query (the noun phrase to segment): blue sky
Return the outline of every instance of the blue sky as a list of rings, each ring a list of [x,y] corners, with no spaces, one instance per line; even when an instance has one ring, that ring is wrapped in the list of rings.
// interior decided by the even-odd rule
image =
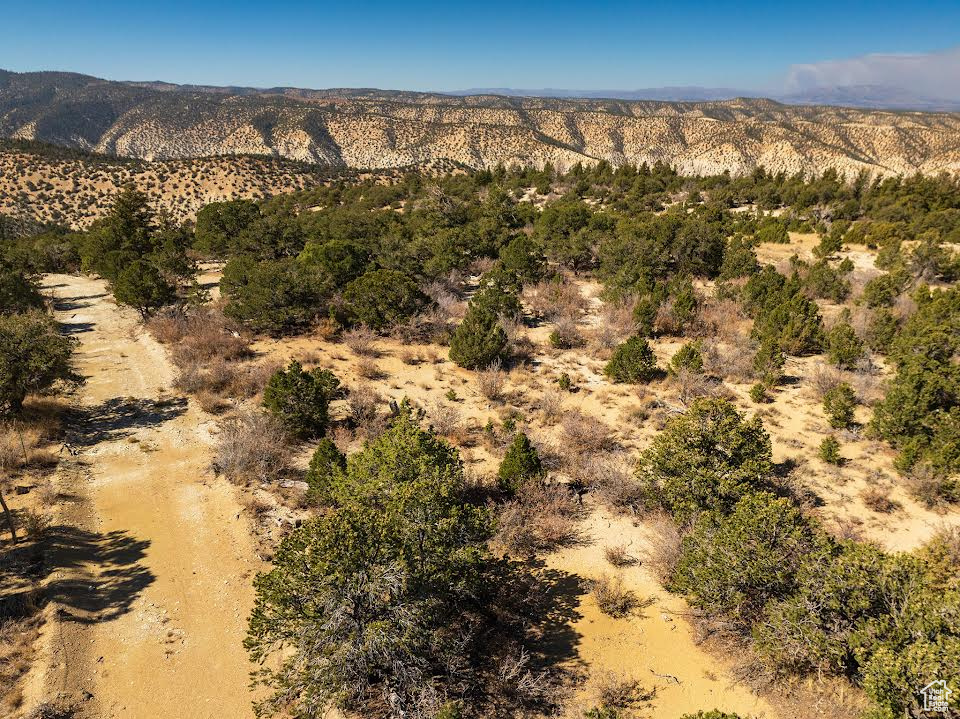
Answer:
[[[78,71],[112,79],[163,80],[182,83],[450,90],[476,87],[626,89],[672,85],[693,85],[760,89],[780,87],[794,65],[858,57],[870,53],[926,53],[960,46],[960,1],[897,2],[745,1],[609,2],[575,3],[564,0],[465,3],[449,2],[247,2],[153,2],[2,0],[0,7],[0,67],[18,71],[53,69]]]

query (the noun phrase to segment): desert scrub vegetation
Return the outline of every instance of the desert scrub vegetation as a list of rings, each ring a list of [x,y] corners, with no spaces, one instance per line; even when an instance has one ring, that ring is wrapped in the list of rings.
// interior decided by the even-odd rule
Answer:
[[[863,688],[883,716],[893,717],[920,707],[912,688],[931,667],[942,672],[959,661],[953,629],[943,625],[940,612],[960,602],[960,594],[938,595],[957,573],[956,566],[947,571],[939,563],[931,574],[928,557],[950,555],[937,541],[913,554],[888,555],[871,545],[833,538],[789,499],[770,492],[771,467],[768,438],[758,420],[747,421],[722,400],[692,406],[685,416],[673,419],[642,455],[638,473],[642,481],[658,488],[651,500],[672,514],[681,536],[678,555],[665,563],[670,589],[681,592],[707,616],[754,639],[754,648],[772,670],[800,673],[823,672],[847,677]],[[911,611],[892,620],[892,606],[898,606],[907,601]],[[718,451],[717,441],[732,443]],[[851,601],[853,592],[865,601]]]
[[[423,428],[406,404],[387,431],[347,460],[345,469],[335,471],[325,490],[329,509],[290,534],[279,547],[271,570],[255,579],[256,601],[245,642],[253,660],[263,667],[257,679],[272,692],[259,705],[259,711],[272,714],[282,707],[308,713],[334,706],[378,716],[440,716],[451,707],[449,696],[469,698],[470,712],[478,712],[493,696],[499,701],[528,701],[529,671],[521,667],[508,678],[491,669],[522,650],[517,626],[502,614],[497,622],[490,610],[501,605],[508,568],[494,559],[485,546],[494,526],[488,510],[465,501],[462,465],[456,450]]]
[[[56,267],[101,272],[121,299],[142,312],[181,368],[177,385],[217,412],[247,403],[222,434],[224,465],[241,482],[270,481],[289,460],[267,451],[295,438],[317,443],[306,483],[317,526],[355,516],[338,513],[341,484],[363,485],[349,501],[362,503],[391,487],[365,482],[340,450],[389,437],[403,380],[390,376],[399,359],[404,373],[432,366],[433,381],[415,380],[438,434],[484,443],[469,448],[471,462],[492,462],[484,481],[443,495],[498,517],[496,532],[465,533],[463,545],[480,556],[488,543],[524,558],[581,542],[580,520],[601,505],[650,529],[662,556],[641,559],[667,586],[686,595],[701,617],[753,646],[773,672],[839,676],[861,687],[888,716],[915,710],[915,698],[902,692],[926,667],[952,666],[954,633],[939,618],[953,611],[954,596],[908,556],[863,553],[850,532],[821,528],[814,498],[790,485],[788,461],[776,463],[762,420],[836,489],[841,501],[888,510],[879,492],[859,494],[862,483],[846,483],[892,446],[898,458],[890,490],[905,488],[924,506],[957,502],[957,316],[956,213],[960,208],[957,178],[788,177],[760,170],[747,176],[682,177],[665,165],[614,168],[602,162],[591,167],[503,169],[442,175],[403,173],[344,181],[262,201],[227,201],[200,211],[196,226],[169,224],[133,193],[125,193],[90,231],[25,233],[19,223],[9,245],[32,274]],[[407,625],[400,607],[449,606],[450,596],[410,596],[404,545],[389,547],[390,563],[350,557],[349,578],[383,579],[365,586],[397,625],[427,639],[393,669],[382,666],[349,699],[355,711],[376,716],[394,711],[382,699],[396,684],[407,716],[480,712],[483,675],[463,682],[432,642],[438,631],[432,623]],[[308,371],[251,359],[250,342],[266,335],[278,343],[341,340],[356,358],[337,358],[362,379],[331,412]],[[196,258],[225,261],[219,304],[210,305],[194,281]],[[41,301],[14,275],[0,289],[18,313],[42,311]],[[842,472],[815,459],[828,423],[850,458]],[[539,471],[527,446],[509,447],[520,430],[537,439]],[[273,376],[272,409],[247,413]],[[920,507],[907,499],[883,521],[915,518]],[[428,678],[422,698],[410,698],[415,675]],[[504,493],[495,487],[498,461],[508,466]],[[669,358],[669,380],[660,383],[656,357]],[[817,585],[832,598],[824,605],[812,596]],[[638,469],[624,448],[641,447]],[[469,373],[436,360],[443,353]]]

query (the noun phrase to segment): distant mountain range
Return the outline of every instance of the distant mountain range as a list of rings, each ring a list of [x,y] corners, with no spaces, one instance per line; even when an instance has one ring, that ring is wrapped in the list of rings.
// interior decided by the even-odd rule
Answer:
[[[719,101],[740,98],[769,98],[786,104],[809,105],[826,105],[873,109],[960,112],[960,100],[926,97],[903,88],[880,85],[848,85],[850,86],[818,87],[790,93],[767,93],[741,89],[689,86],[649,88],[633,90],[592,90],[487,88],[475,88],[447,93],[456,96],[480,95],[491,94],[520,97],[611,99],[638,101],[646,100],[680,102],[687,101]]]
[[[762,98],[724,98],[735,91],[694,88],[666,88],[636,91],[628,98],[509,96],[510,90],[461,94],[349,89],[249,88],[175,85],[161,82],[115,82],[67,72],[14,73],[0,70],[0,137],[39,140],[63,146],[146,160],[249,154],[278,157],[335,167],[384,168],[442,162],[475,167],[549,162],[562,167],[605,160],[615,164],[663,161],[689,173],[749,172],[760,164],[772,170],[818,172],[832,166],[843,172],[924,173],[960,170],[960,114],[885,111],[782,103]],[[865,102],[909,102],[911,98],[871,88],[803,94],[809,103],[859,97]]]

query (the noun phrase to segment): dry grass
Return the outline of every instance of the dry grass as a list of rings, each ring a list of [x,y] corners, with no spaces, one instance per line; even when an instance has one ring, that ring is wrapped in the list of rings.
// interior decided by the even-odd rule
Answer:
[[[379,409],[384,403],[384,399],[371,385],[363,384],[351,390],[347,398],[347,405],[352,423],[357,427],[370,431],[378,421]]]
[[[887,514],[894,512],[901,507],[900,503],[891,498],[889,488],[885,487],[872,486],[865,489],[860,493],[861,499],[866,507],[875,512]]]
[[[347,346],[355,355],[363,357],[378,357],[380,353],[377,347],[377,336],[372,330],[365,326],[361,325],[350,329],[342,334],[342,339]]]
[[[566,393],[556,389],[548,389],[540,397],[538,405],[543,421],[546,425],[555,425],[563,416]]]
[[[382,379],[386,376],[371,356],[362,356],[355,364],[355,370],[357,375],[362,378],[369,380],[377,380]]]
[[[222,424],[217,437],[213,466],[215,472],[222,473],[232,481],[240,483],[271,482],[280,478],[287,470],[290,460],[290,452],[282,426],[273,417],[261,412],[252,411],[242,413],[230,418]]]
[[[628,551],[626,545],[605,546],[604,553],[605,559],[612,565],[619,568],[636,564],[637,560]]]
[[[616,618],[622,618],[627,616],[641,605],[637,594],[624,586],[622,578],[618,576],[612,578],[604,575],[590,583],[591,593],[599,608],[603,613]]]
[[[437,401],[428,409],[428,415],[430,423],[434,431],[440,435],[449,438],[457,437],[460,433],[462,428],[462,414],[459,408],[452,404],[441,401]]]
[[[551,484],[547,485],[531,482],[522,486],[514,499],[508,502],[501,508],[497,528],[496,543],[511,552],[530,553],[541,551],[548,551],[577,542],[580,537],[579,523],[583,510],[569,490],[561,485]]]
[[[661,584],[666,585],[671,579],[680,556],[681,546],[681,537],[676,525],[668,515],[658,513],[649,517],[646,524],[651,533],[650,545],[645,558],[645,564],[652,572]]]
[[[477,373],[476,376],[477,388],[482,397],[492,402],[500,402],[503,398],[507,375],[502,369],[498,360],[488,368]]]
[[[569,452],[580,454],[585,453],[594,453],[614,449],[616,445],[611,428],[598,419],[579,410],[575,410],[566,414],[562,421],[562,429],[567,442],[566,446]]]

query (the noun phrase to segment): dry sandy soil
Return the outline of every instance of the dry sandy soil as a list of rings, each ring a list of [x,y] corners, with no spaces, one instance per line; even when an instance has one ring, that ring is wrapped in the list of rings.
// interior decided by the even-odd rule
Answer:
[[[67,438],[79,454],[61,463],[54,481],[60,498],[55,523],[73,528],[74,540],[62,543],[51,559],[57,568],[49,580],[53,599],[41,641],[41,651],[25,691],[27,707],[46,701],[77,705],[80,716],[126,719],[169,717],[248,717],[252,715],[248,678],[249,665],[241,643],[252,598],[251,580],[259,565],[233,486],[208,474],[210,420],[185,399],[168,395],[172,372],[162,348],[140,329],[135,313],[115,307],[101,280],[58,275],[46,277],[45,285],[56,299],[56,316],[79,341],[77,369],[89,379],[77,396]]]

